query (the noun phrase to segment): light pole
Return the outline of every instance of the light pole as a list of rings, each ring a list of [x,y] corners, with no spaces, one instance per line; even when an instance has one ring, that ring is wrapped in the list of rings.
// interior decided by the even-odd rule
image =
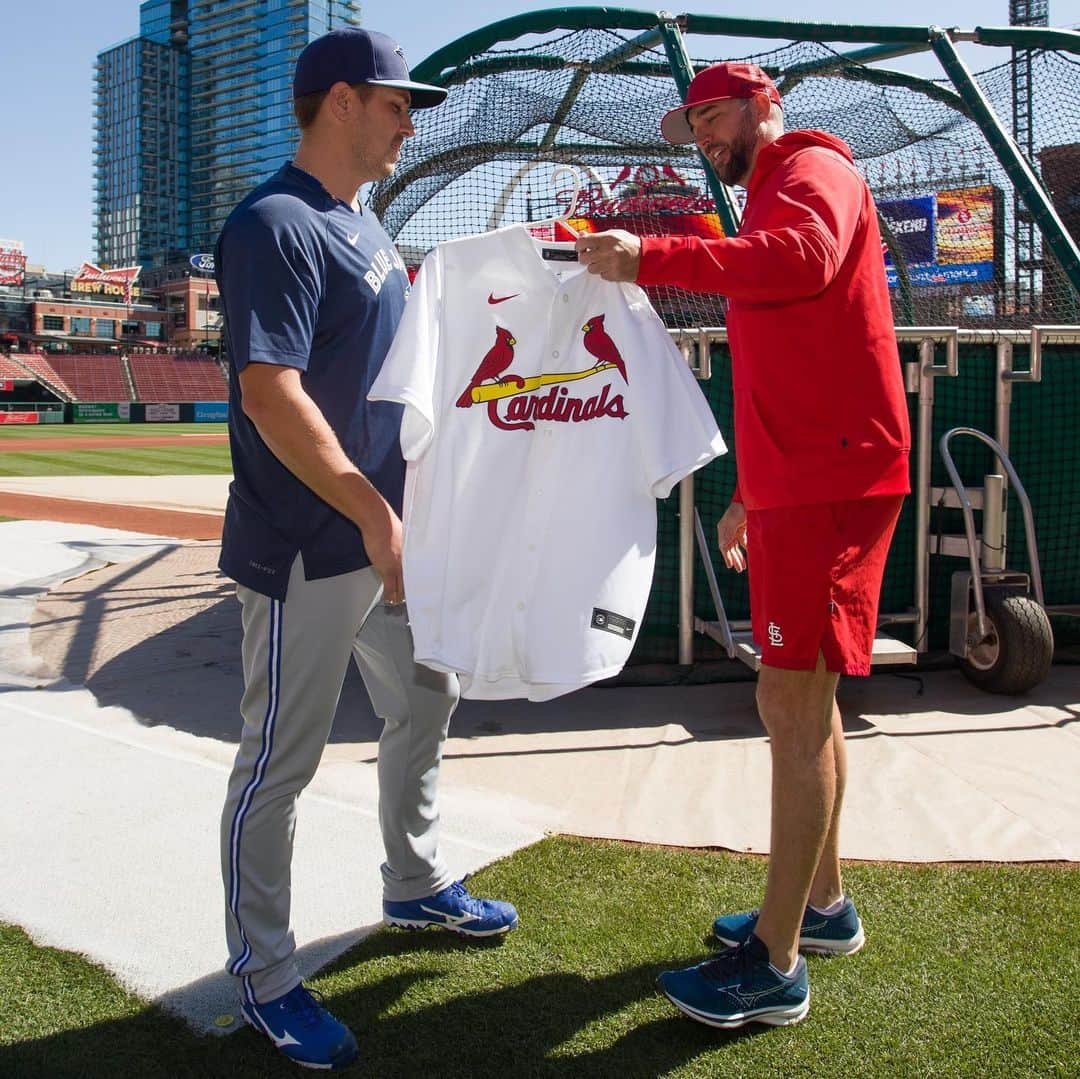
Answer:
[[[203,330],[204,328],[204,351],[209,353],[210,290],[209,286],[210,278],[214,272],[214,256],[210,253],[190,255],[189,263],[196,272],[205,275],[205,308]]]

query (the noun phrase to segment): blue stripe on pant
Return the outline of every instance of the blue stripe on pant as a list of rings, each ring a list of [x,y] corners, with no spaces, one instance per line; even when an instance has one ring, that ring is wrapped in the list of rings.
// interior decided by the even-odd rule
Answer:
[[[267,680],[269,688],[266,714],[264,719],[261,751],[233,817],[230,842],[229,910],[235,920],[244,947],[241,955],[229,963],[227,968],[230,973],[238,976],[251,955],[251,947],[241,920],[239,910],[239,894],[241,878],[239,870],[239,855],[244,819],[256,791],[263,779],[273,746],[274,730],[280,698],[281,653],[283,602],[271,599],[269,603],[270,621],[267,653]]]
[[[299,556],[293,566],[284,603],[239,586],[236,593],[242,605],[245,690],[241,706],[244,722],[222,818],[222,867],[225,889],[229,972],[242,976],[245,999],[265,1002],[286,993],[301,980],[294,960],[295,940],[290,928],[291,862],[297,797],[315,774],[331,729],[350,654],[360,670],[376,713],[385,722],[379,745],[379,818],[387,861],[382,867],[384,896],[395,901],[420,898],[442,888],[453,879],[439,854],[436,788],[443,741],[457,698],[456,678],[416,665],[405,607],[383,607],[380,580],[372,568],[321,580],[306,581]]]

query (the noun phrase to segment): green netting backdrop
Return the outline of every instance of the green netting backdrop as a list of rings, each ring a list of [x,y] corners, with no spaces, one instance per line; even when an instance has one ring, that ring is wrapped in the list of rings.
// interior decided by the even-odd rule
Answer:
[[[586,191],[574,214],[587,228],[624,227],[642,234],[708,230],[709,189],[696,150],[664,144],[658,133],[659,118],[680,100],[663,48],[634,44],[636,30],[582,29],[531,35],[473,54],[439,77],[450,93],[442,107],[416,112],[417,136],[406,143],[395,175],[372,188],[368,199],[412,266],[439,241],[564,213],[570,196],[566,182],[552,183],[553,166],[566,162],[580,171]],[[928,81],[866,68],[823,44],[799,40],[751,57],[720,50],[738,40],[689,38],[696,68],[721,59],[750,59],[766,68],[779,81],[787,128],[822,128],[846,138],[877,200],[898,282],[892,291],[897,324],[996,328],[1080,322],[1078,297],[948,79]],[[1034,502],[1048,603],[1080,603],[1080,556],[1074,539],[1080,519],[1080,350],[1059,345],[1047,347],[1042,384],[1014,386],[1010,444],[1014,463]],[[975,76],[996,114],[1016,130],[1018,143],[1074,236],[1080,231],[1080,64],[1069,54],[1036,49]],[[936,380],[934,484],[946,483],[935,440],[946,428],[963,424],[994,432],[995,359],[992,345],[962,346],[959,378]],[[658,560],[653,591],[635,660],[675,661],[678,602],[677,497],[660,505]],[[910,499],[901,518],[888,567],[881,609],[902,612],[914,602],[915,510]],[[721,299],[659,288],[649,295],[670,328],[724,325]],[[734,485],[734,453],[697,473],[696,502],[709,539]],[[724,346],[714,348],[711,379],[702,386],[730,443],[732,407],[729,364]],[[948,578],[958,559],[933,559],[930,647],[942,647],[947,634]],[[935,238],[930,260],[902,222],[920,206],[933,205]],[[746,581],[716,565],[728,617],[747,617]],[[988,453],[974,443],[956,445],[957,462],[965,483],[980,484]],[[1018,503],[1009,505],[1010,565],[1023,565],[1024,543]],[[713,615],[704,575],[698,574],[694,608],[703,619]],[[930,528],[957,528],[958,516],[935,511]],[[719,654],[707,640],[698,638],[697,655]],[[915,360],[914,346],[903,346],[903,359]]]

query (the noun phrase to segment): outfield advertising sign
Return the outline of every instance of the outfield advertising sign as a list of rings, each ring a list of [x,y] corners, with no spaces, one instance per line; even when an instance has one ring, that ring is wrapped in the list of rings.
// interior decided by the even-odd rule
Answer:
[[[1001,192],[990,184],[940,191],[928,196],[878,202],[878,210],[888,225],[907,268],[911,285],[919,287],[951,286],[992,282],[1001,267],[1003,206]],[[898,286],[898,276],[890,251],[885,251],[887,281],[890,288]]]
[[[179,405],[174,403],[163,403],[151,404],[147,403],[145,407],[145,422],[178,422],[180,418],[180,412]]]
[[[29,405],[8,410],[0,410],[0,424],[28,424],[32,425],[53,424],[62,424],[64,420],[63,408],[51,408],[47,406]]]
[[[884,201],[878,204],[879,211],[894,237],[896,246],[905,263],[918,265],[931,263],[935,260],[936,248],[935,243],[936,201],[933,196],[916,198]],[[891,250],[885,250],[886,265],[891,267],[893,263]]]
[[[194,406],[194,422],[225,422],[228,418],[228,402],[196,402]]]
[[[86,402],[73,404],[72,409],[73,423],[105,423],[130,422],[130,404],[126,402],[120,403]]]

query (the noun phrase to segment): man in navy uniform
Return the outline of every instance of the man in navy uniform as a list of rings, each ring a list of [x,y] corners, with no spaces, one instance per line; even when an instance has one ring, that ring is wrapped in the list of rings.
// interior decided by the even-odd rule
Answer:
[[[294,110],[302,133],[295,158],[245,198],[226,220],[215,256],[230,362],[230,441],[234,471],[223,534],[221,570],[236,581],[243,619],[243,728],[222,818],[222,867],[227,903],[228,970],[240,979],[243,1016],[296,1063],[323,1068],[343,1067],[358,1055],[356,1039],[301,983],[290,924],[290,871],[296,798],[314,774],[328,738],[350,654],[361,671],[376,714],[385,721],[378,752],[384,917],[391,924],[417,928],[433,924],[470,936],[492,936],[514,928],[518,915],[509,903],[474,898],[449,873],[439,851],[436,787],[442,748],[458,695],[457,678],[415,664],[403,590],[401,510],[405,469],[399,442],[401,405],[366,400],[401,317],[409,287],[404,263],[373,213],[358,202],[358,188],[393,173],[403,141],[415,133],[409,109],[437,106],[447,91],[412,81],[401,49],[385,34],[345,28],[317,38],[299,55],[294,81]]]

